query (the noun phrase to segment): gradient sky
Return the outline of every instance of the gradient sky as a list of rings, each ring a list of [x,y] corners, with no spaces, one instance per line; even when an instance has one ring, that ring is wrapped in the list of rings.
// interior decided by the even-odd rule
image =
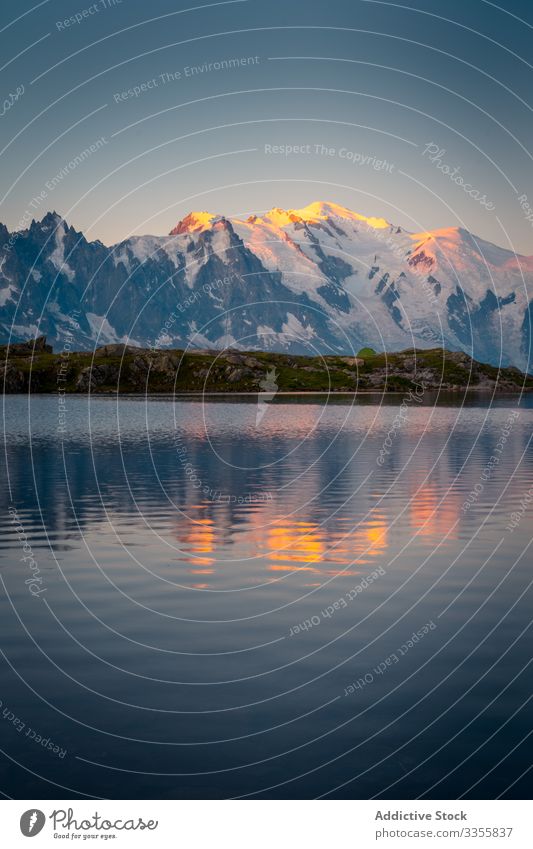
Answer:
[[[12,231],[28,210],[37,218],[53,208],[89,237],[111,244],[135,233],[166,234],[191,208],[241,216],[274,207],[298,208],[318,199],[335,201],[366,215],[380,215],[412,231],[460,224],[483,238],[526,254],[533,254],[533,229],[517,199],[524,194],[533,208],[532,112],[533,70],[533,6],[528,0],[507,0],[504,5],[477,0],[407,0],[402,4],[357,0],[331,0],[324,2],[238,0],[224,3],[198,3],[193,0],[96,0],[46,0],[40,3],[6,0],[2,3],[2,100],[24,86],[24,93],[0,117],[2,169],[0,220]],[[488,209],[444,174],[423,152],[430,142],[445,151],[440,162],[456,169],[495,209]],[[186,76],[185,68],[246,56],[259,58],[243,66]],[[265,153],[265,145],[310,145],[310,151],[286,156]],[[106,143],[73,170],[67,163],[102,136]],[[350,163],[341,150],[388,163],[388,169]],[[118,94],[155,79],[158,83],[139,95],[116,102]],[[81,22],[61,27],[57,23],[86,10]],[[67,167],[68,172],[51,191],[45,184]],[[332,154],[316,154],[315,144],[334,150]],[[182,74],[163,83],[160,74]]]

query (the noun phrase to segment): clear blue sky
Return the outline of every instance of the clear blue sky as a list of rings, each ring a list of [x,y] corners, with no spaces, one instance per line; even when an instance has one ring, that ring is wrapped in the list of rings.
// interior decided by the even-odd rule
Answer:
[[[10,104],[1,117],[2,179],[0,218],[11,230],[29,209],[37,218],[54,208],[78,229],[110,245],[134,233],[167,233],[191,208],[241,216],[274,207],[301,207],[316,199],[332,200],[365,214],[382,216],[413,231],[460,224],[487,240],[533,255],[533,229],[517,199],[525,194],[533,208],[532,113],[533,71],[533,8],[530,2],[509,0],[503,5],[475,0],[408,0],[403,4],[356,0],[199,3],[194,0],[96,0],[50,0],[40,3],[5,0],[2,5],[2,97]],[[267,152],[274,146],[300,146],[300,152],[288,155]],[[463,177],[474,197],[440,168],[438,164]],[[76,164],[75,157],[103,136],[99,147]],[[432,161],[424,151],[430,143],[443,152]]]

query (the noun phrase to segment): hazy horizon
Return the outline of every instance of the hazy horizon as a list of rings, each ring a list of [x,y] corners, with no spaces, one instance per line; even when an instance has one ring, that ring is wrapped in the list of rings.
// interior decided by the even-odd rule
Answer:
[[[3,69],[5,97],[13,97],[2,117],[6,133],[2,153],[7,185],[0,199],[0,218],[12,232],[26,213],[38,218],[55,208],[78,229],[109,246],[135,233],[165,233],[191,210],[205,209],[231,216],[252,214],[275,207],[298,208],[317,198],[328,198],[368,216],[382,216],[413,233],[458,225],[488,241],[526,255],[533,254],[531,225],[525,204],[533,204],[533,170],[527,144],[531,128],[526,59],[530,44],[529,4],[516,0],[504,10],[489,2],[466,4],[453,0],[443,6],[432,0],[422,9],[382,2],[335,0],[324,8],[296,0],[289,5],[275,0],[267,7],[253,0],[233,0],[205,5],[152,0],[149,15],[140,0],[100,0],[95,11],[76,21],[77,6],[64,0],[45,1],[21,15],[20,3],[10,0],[4,5],[7,61]]]

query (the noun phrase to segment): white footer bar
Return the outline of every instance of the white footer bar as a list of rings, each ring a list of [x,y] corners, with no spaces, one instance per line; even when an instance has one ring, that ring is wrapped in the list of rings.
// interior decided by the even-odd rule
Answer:
[[[206,849],[330,849],[333,843],[340,849],[366,849],[370,847],[421,847],[492,847],[528,849],[533,846],[533,837],[529,814],[531,805],[528,801],[331,801],[176,801],[170,800],[90,801],[9,801],[0,802],[0,830],[4,847],[32,846],[41,847],[68,845],[131,847]],[[29,844],[27,839],[35,837],[35,843]]]

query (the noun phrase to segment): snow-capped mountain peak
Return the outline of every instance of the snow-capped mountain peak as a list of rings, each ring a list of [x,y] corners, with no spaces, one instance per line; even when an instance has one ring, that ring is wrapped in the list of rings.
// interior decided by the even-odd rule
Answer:
[[[379,217],[368,217],[355,212],[345,207],[331,202],[317,201],[311,203],[307,206],[297,210],[290,211],[307,223],[318,222],[330,219],[341,219],[352,222],[363,222],[376,229],[384,229],[392,226],[386,219]]]
[[[173,236],[188,233],[198,233],[210,229],[213,223],[221,219],[222,217],[205,211],[192,211],[179,221],[177,225],[171,230],[169,235]]]
[[[300,209],[273,208],[267,212],[237,219],[199,210],[188,214],[165,236],[134,236],[109,249],[100,242],[88,242],[54,212],[14,235],[0,225],[0,334],[4,340],[31,338],[38,330],[57,346],[72,327],[71,315],[76,314],[78,347],[121,340],[145,346],[237,347],[313,353],[353,353],[365,346],[391,351],[416,346],[463,350],[479,360],[528,368],[533,318],[533,257],[522,257],[456,227],[410,233],[378,216],[365,216],[333,202],[316,201]]]
[[[275,227],[283,228],[293,224],[301,223],[311,225],[331,220],[340,220],[353,223],[364,223],[373,228],[378,229],[390,228],[394,227],[386,219],[379,217],[368,217],[335,203],[323,201],[315,201],[302,208],[298,209],[284,209],[275,207],[261,215],[253,215],[246,219],[247,224],[264,224]],[[244,223],[236,219],[234,220],[238,223]]]

